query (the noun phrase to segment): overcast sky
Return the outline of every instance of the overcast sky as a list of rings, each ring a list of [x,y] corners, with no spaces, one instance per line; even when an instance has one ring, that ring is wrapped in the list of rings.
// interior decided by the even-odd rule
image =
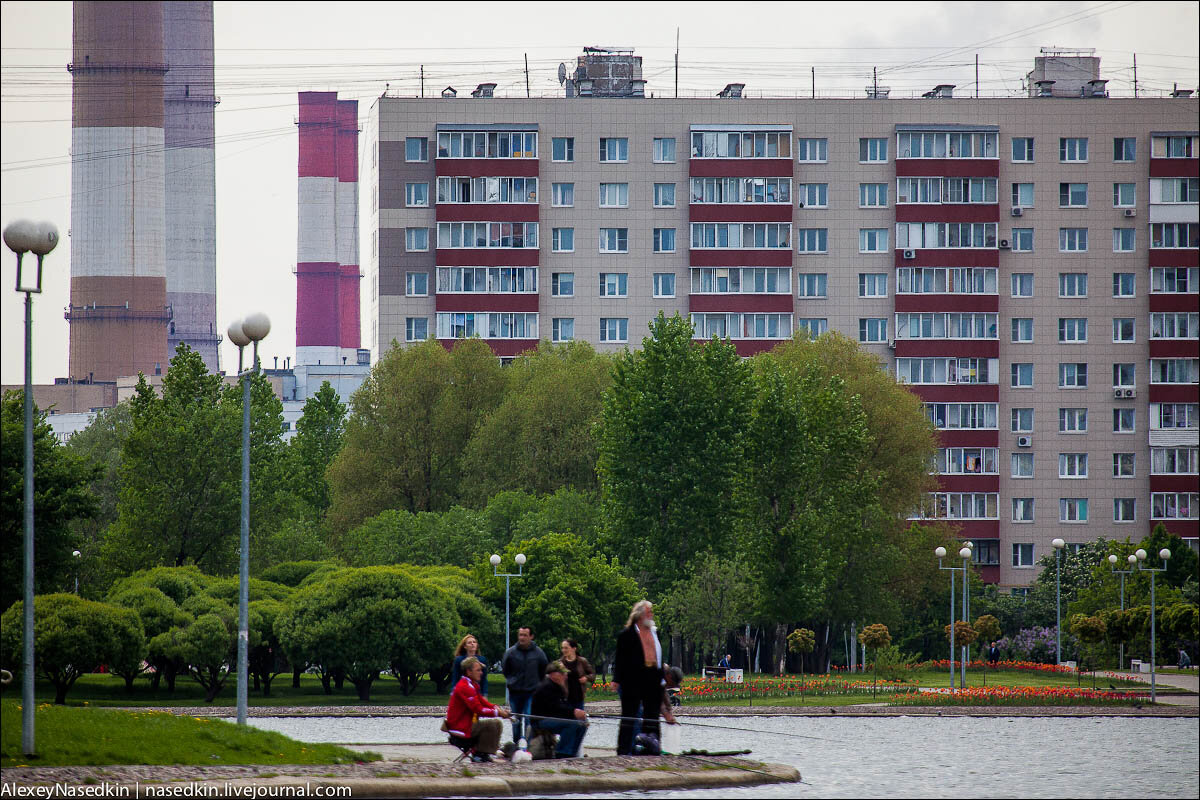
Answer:
[[[416,95],[420,66],[425,64],[425,94],[434,96],[447,84],[467,93],[483,80],[498,82],[497,94],[525,94],[524,55],[528,54],[532,94],[557,97],[556,65],[573,60],[585,45],[633,47],[642,58],[649,93],[674,94],[673,54],[679,29],[681,95],[712,96],[730,81],[744,82],[750,95],[809,97],[814,67],[818,97],[861,97],[874,67],[894,98],[918,95],[939,83],[957,83],[959,94],[974,94],[975,54],[979,55],[981,96],[1018,96],[1039,47],[1096,48],[1112,94],[1131,95],[1135,52],[1141,91],[1156,95],[1200,83],[1200,3],[1117,2],[1081,3],[605,3],[594,7],[583,27],[580,6],[563,3],[215,3],[217,226],[218,328],[254,309],[268,312],[274,327],[263,347],[267,366],[294,353],[297,156],[296,91],[337,90],[342,98],[359,99],[361,123],[385,87],[393,94]],[[70,101],[71,4],[66,2],[3,2],[0,32],[3,50],[0,221],[22,218],[55,221],[63,240],[47,260],[45,292],[34,300],[34,382],[46,384],[67,373],[69,279]],[[16,258],[5,248],[0,281],[0,380],[7,385],[23,381],[23,297],[12,290]],[[236,363],[236,350],[226,342],[221,365]]]

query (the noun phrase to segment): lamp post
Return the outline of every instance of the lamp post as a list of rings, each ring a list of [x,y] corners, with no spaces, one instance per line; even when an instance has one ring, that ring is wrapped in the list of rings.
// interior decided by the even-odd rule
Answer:
[[[34,516],[33,463],[32,364],[32,294],[42,292],[43,259],[57,245],[58,233],[53,223],[18,220],[9,224],[3,231],[4,242],[17,256],[16,292],[25,292],[25,367],[23,401],[24,423],[24,515],[23,672],[22,679],[23,691],[22,744],[24,755],[35,755],[34,709]],[[31,251],[37,258],[36,275],[25,275],[22,256]]]
[[[971,548],[964,546],[959,550],[959,555],[963,560],[963,567],[947,567],[942,565],[942,560],[947,554],[946,548],[939,546],[934,551],[938,561],[939,569],[951,572],[950,599],[950,662],[949,667],[950,687],[953,691],[955,679],[955,588],[955,573],[961,570],[964,575],[964,582],[966,581],[967,563],[971,556]]]
[[[527,560],[526,554],[518,553],[514,559],[518,569],[517,573],[500,573],[498,570],[502,560],[500,555],[494,554],[490,557],[489,562],[493,567],[494,577],[505,577],[505,652],[510,646],[510,581],[512,577],[523,577],[523,567]],[[506,682],[506,704],[508,704],[508,691]]]
[[[79,593],[79,578],[78,574],[79,566],[79,560],[82,554],[80,550],[76,549],[72,551],[72,555],[75,560],[74,592],[77,596]]]
[[[963,548],[968,551],[968,555],[964,556],[963,567],[963,587],[962,610],[963,621],[969,623],[970,618],[969,605],[969,565],[973,555],[973,541],[966,541]],[[969,651],[970,647],[969,642],[963,644],[961,650],[961,666],[960,687],[965,688],[967,664],[969,660]]]
[[[1119,561],[1117,555],[1109,555],[1108,560],[1112,573],[1120,575],[1120,609],[1124,611],[1124,598],[1125,576],[1133,573],[1133,563],[1136,563],[1136,556],[1129,556],[1131,568],[1127,570],[1119,570],[1115,568]],[[1123,670],[1124,642],[1119,643],[1119,670]]]
[[[1061,665],[1062,661],[1061,654],[1061,557],[1062,552],[1065,547],[1065,541],[1060,538],[1054,538],[1052,543],[1056,556],[1056,663]]]
[[[269,318],[261,312],[256,312],[231,324],[227,331],[230,340],[239,348],[239,376],[243,384],[242,464],[239,598],[239,624],[237,648],[237,724],[247,725],[248,705],[248,620],[249,482],[250,478],[251,378],[258,370],[258,342],[265,338],[271,328]],[[243,370],[243,347],[253,342],[252,362],[249,370]]]
[[[1144,549],[1139,548],[1134,555],[1136,566],[1139,571],[1149,572],[1151,576],[1151,686],[1151,702],[1156,703],[1156,660],[1155,656],[1156,638],[1155,580],[1157,573],[1166,572],[1166,563],[1171,556],[1170,550],[1165,548],[1161,549],[1158,554],[1163,566],[1159,568],[1151,568],[1142,566],[1148,555]]]

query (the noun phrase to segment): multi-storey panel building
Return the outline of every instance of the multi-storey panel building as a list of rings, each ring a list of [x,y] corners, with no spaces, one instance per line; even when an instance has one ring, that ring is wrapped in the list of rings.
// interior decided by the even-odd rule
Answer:
[[[744,356],[770,348],[800,330],[841,332],[857,339],[924,400],[942,440],[937,466],[942,487],[919,513],[956,522],[971,540],[986,579],[1016,589],[1028,584],[1052,539],[1139,538],[1159,521],[1197,546],[1198,275],[1200,239],[1197,101],[1188,98],[1110,99],[1096,80],[1070,98],[1039,86],[1032,98],[954,99],[945,86],[925,99],[748,99],[733,85],[715,99],[647,99],[638,81],[622,88],[624,98],[590,97],[578,71],[564,98],[496,98],[484,86],[471,98],[379,98],[368,124],[370,347],[479,335],[503,358],[547,341],[587,340],[602,351],[637,345],[656,313],[690,315],[698,338],[729,337]]]

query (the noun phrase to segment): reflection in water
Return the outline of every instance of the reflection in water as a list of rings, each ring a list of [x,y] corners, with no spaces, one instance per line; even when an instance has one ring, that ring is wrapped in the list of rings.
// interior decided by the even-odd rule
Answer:
[[[724,731],[685,723],[684,746],[709,750],[750,748],[754,759],[793,765],[802,773],[804,784],[630,794],[669,797],[892,797],[899,796],[962,797],[1200,797],[1200,720],[1148,718],[1030,718],[908,717],[874,718],[739,717],[703,719],[704,724],[749,729]],[[347,743],[444,742],[435,718],[328,718],[250,718],[251,724],[305,741]],[[616,722],[596,718],[588,742],[600,746],[616,742]],[[616,793],[576,797],[620,797]]]

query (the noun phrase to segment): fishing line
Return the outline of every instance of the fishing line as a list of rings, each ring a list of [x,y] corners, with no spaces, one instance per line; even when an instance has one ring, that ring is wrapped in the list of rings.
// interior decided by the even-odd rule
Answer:
[[[756,729],[748,729],[738,727],[695,722],[689,720],[686,724],[690,726],[711,728],[721,730],[737,731],[751,733],[772,735],[793,738],[802,738],[847,745],[847,743],[825,737],[821,737],[799,734]],[[628,717],[610,714],[588,714],[589,719],[621,721],[631,721],[644,722],[642,717]],[[532,719],[564,719],[556,717],[547,717],[528,714],[512,713],[513,717]]]

